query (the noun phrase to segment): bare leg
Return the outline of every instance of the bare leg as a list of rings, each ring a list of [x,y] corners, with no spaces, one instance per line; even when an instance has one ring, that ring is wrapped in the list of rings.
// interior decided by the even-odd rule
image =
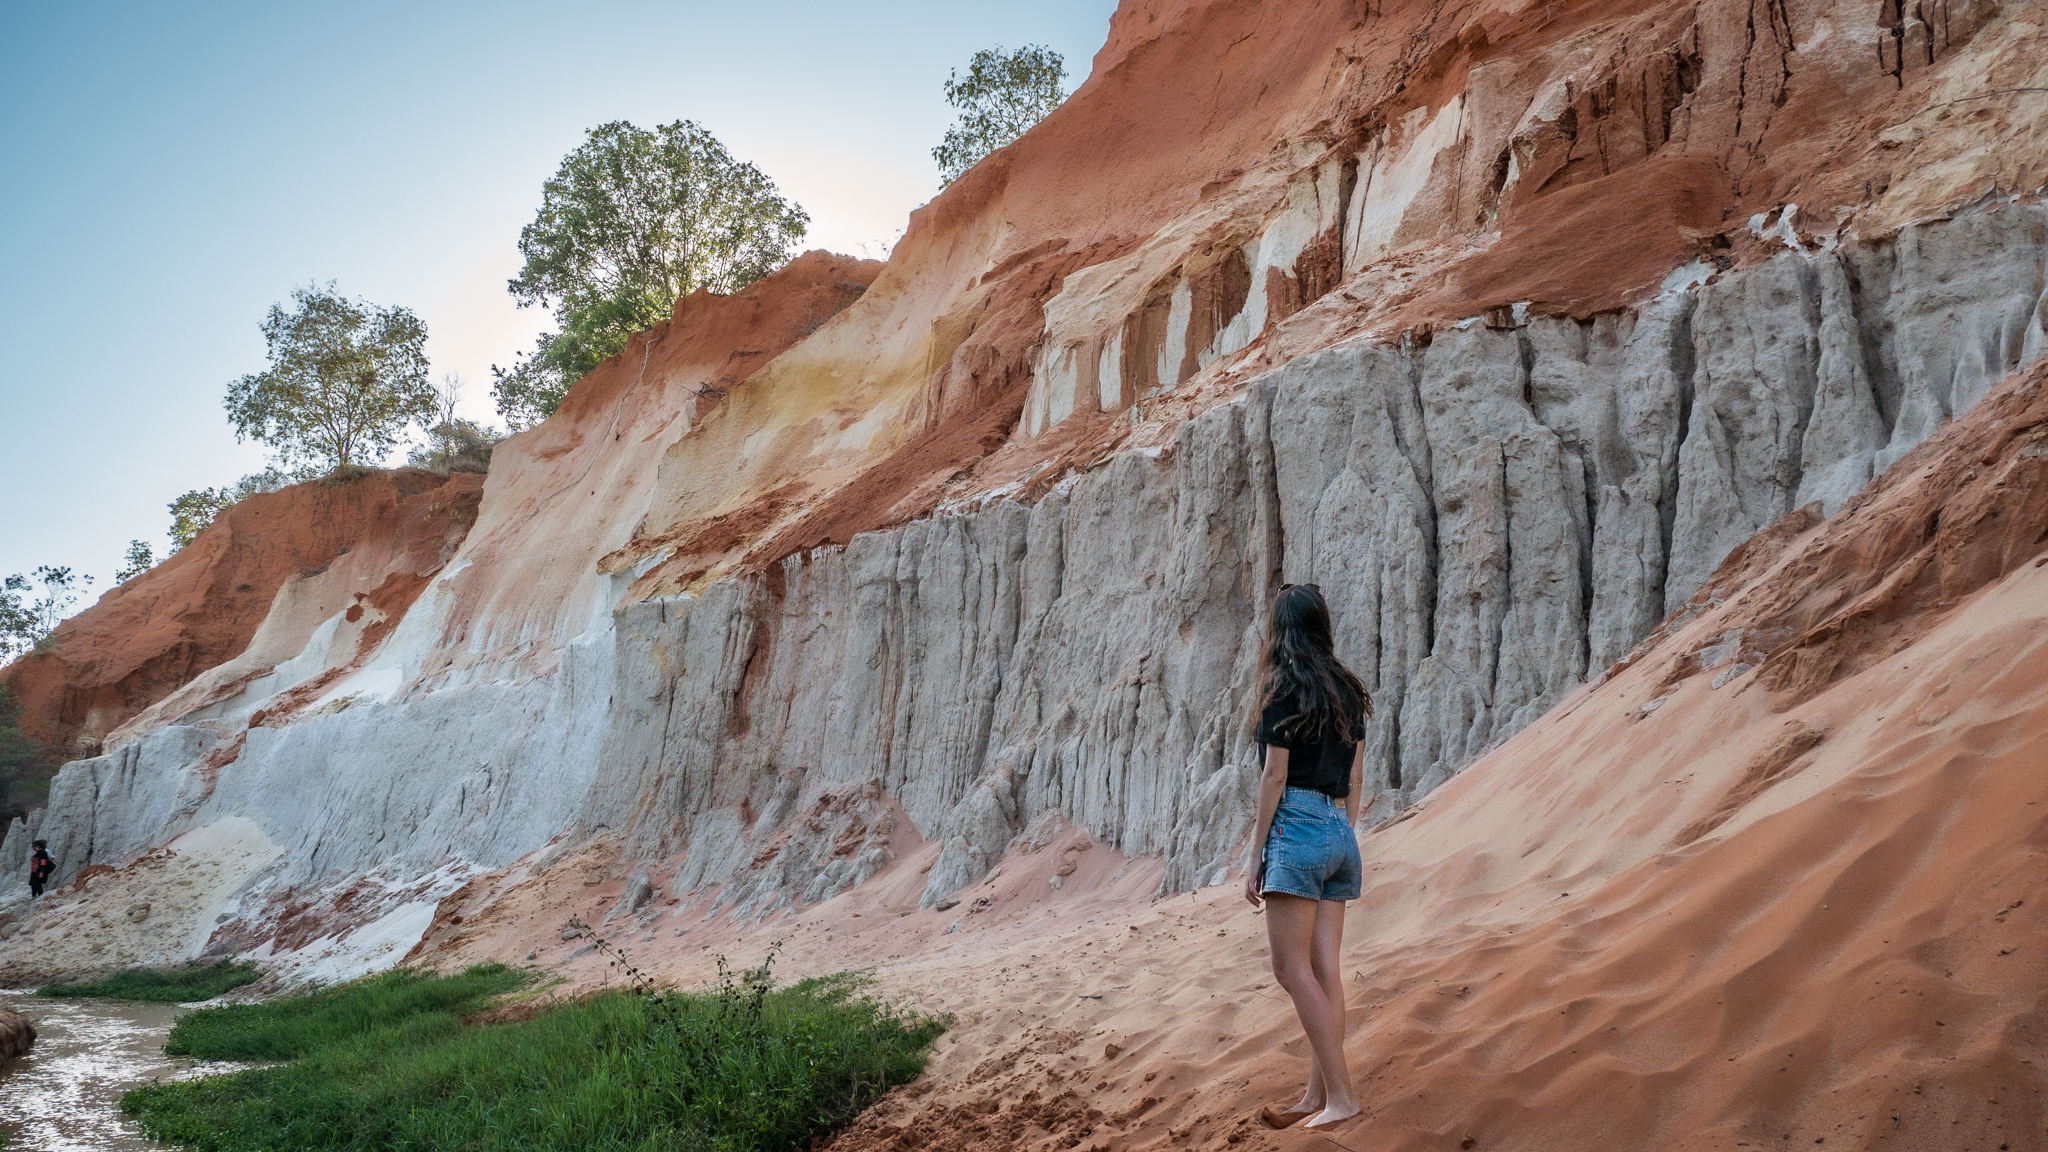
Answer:
[[[1359,1112],[1343,1051],[1344,1007],[1337,955],[1342,926],[1342,903],[1317,901],[1274,893],[1266,896],[1266,916],[1275,977],[1292,998],[1312,1051],[1311,1096],[1320,1085],[1323,1108],[1307,1125],[1335,1123]],[[1327,988],[1322,977],[1326,972],[1330,978]],[[1323,907],[1333,907],[1334,913],[1323,913]]]
[[[1345,909],[1343,901],[1318,901],[1312,942],[1311,965],[1318,986],[1322,989],[1334,1019],[1339,1056],[1342,1062],[1342,1044],[1347,1032],[1347,1004],[1343,986],[1340,957]],[[1305,1126],[1314,1127],[1318,1122],[1331,1123],[1354,1115],[1360,1110],[1347,1064],[1338,1064],[1343,1089],[1341,1097],[1322,1083],[1321,1064],[1316,1064],[1312,1069],[1321,1098],[1328,1107],[1324,1115],[1310,1119]]]
[[[1311,1052],[1311,1062],[1307,1086],[1300,1101],[1288,1109],[1288,1113],[1298,1114],[1302,1113],[1313,1114],[1323,1111],[1326,1092],[1320,1066]]]
[[[1316,981],[1334,1012],[1340,1037],[1346,1034],[1346,1004],[1339,959],[1345,909],[1344,902],[1322,901],[1317,905],[1314,931],[1311,942],[1311,968]],[[1315,1113],[1324,1110],[1326,1093],[1321,1066],[1312,1054],[1308,1086],[1301,1101],[1287,1111],[1294,1113]]]

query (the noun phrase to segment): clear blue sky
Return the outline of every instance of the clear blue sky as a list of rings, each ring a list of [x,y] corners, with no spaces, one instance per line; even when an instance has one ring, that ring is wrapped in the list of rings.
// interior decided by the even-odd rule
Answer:
[[[68,564],[96,576],[88,601],[108,588],[127,540],[140,537],[165,555],[166,504],[184,490],[228,483],[264,464],[261,446],[236,442],[219,403],[230,380],[265,367],[258,321],[296,285],[333,279],[345,294],[412,308],[427,323],[434,371],[463,377],[468,415],[493,418],[488,368],[529,347],[547,316],[515,308],[504,282],[518,271],[517,233],[536,211],[541,185],[588,127],[619,118],[644,126],[692,118],[770,176],[814,221],[805,246],[880,256],[938,184],[929,152],[952,119],[940,85],[980,47],[1043,43],[1066,55],[1070,88],[1086,77],[1115,0],[1060,0],[1024,5],[905,0],[876,3],[289,4],[0,3],[0,350],[0,574]]]

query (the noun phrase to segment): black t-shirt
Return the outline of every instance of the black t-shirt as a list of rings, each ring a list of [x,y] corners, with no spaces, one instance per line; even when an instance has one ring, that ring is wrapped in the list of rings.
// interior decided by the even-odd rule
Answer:
[[[1348,798],[1351,769],[1358,741],[1342,741],[1327,724],[1319,739],[1311,741],[1290,741],[1279,737],[1278,728],[1298,711],[1291,692],[1277,693],[1262,714],[1253,738],[1263,747],[1268,745],[1285,748],[1290,752],[1287,785],[1316,790],[1338,799]],[[1355,738],[1365,732],[1362,704],[1340,685],[1340,704],[1346,711],[1350,731]]]

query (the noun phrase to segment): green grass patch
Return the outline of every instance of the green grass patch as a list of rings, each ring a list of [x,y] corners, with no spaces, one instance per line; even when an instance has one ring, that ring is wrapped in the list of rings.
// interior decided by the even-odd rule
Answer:
[[[259,1062],[287,1061],[395,1027],[453,1028],[461,1016],[477,1012],[494,997],[532,983],[532,975],[498,963],[474,966],[453,977],[406,969],[391,970],[319,992],[254,1004],[230,1005],[194,1011],[177,1020],[166,1040],[165,1053],[202,1059]]]
[[[232,989],[257,981],[259,974],[253,962],[236,963],[224,960],[211,964],[193,964],[181,970],[168,972],[142,968],[129,969],[96,983],[46,985],[38,989],[36,996],[60,998],[92,997],[155,1002],[195,1002],[211,999]]]
[[[195,1011],[177,1023],[166,1051],[212,1059],[285,1059],[290,1062],[226,1076],[144,1087],[121,1100],[151,1137],[207,1152],[254,1152],[275,1149],[411,1149],[627,1152],[782,1152],[845,1123],[890,1087],[918,1075],[946,1021],[894,1009],[868,995],[865,977],[850,973],[774,988],[766,967],[727,974],[710,994],[620,991],[548,1008],[518,1022],[462,1024],[461,1016],[481,1005],[490,987],[507,992],[532,978],[494,964],[445,978],[395,971],[310,997]]]

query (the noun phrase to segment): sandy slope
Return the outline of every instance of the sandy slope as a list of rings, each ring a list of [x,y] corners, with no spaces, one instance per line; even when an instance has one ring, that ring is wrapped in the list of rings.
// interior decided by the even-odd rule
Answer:
[[[1588,687],[1431,796],[1424,807],[1364,838],[1369,884],[1346,929],[1353,1056],[1369,1116],[1326,1136],[1342,1148],[1713,1148],[1814,1146],[1925,1149],[2048,1148],[2048,1013],[2048,552],[2048,403],[2038,370],[1940,434],[1832,521],[1796,515],[1729,561],[1715,582],[1605,682]],[[914,911],[933,847],[899,832],[891,867],[852,893],[762,924],[736,924],[660,898],[603,928],[637,965],[686,984],[705,978],[716,954],[751,963],[779,940],[783,975],[873,965],[885,991],[957,1019],[927,1077],[893,1095],[833,1145],[845,1149],[1208,1146],[1329,1147],[1324,1135],[1264,1132],[1246,1120],[1261,1102],[1283,1102],[1306,1065],[1300,1034],[1267,969],[1261,921],[1229,884],[1154,902],[1157,863],[1128,861],[1076,830],[1045,823],[953,909]],[[442,964],[529,951],[582,987],[624,977],[560,927],[573,915],[600,924],[623,884],[602,843],[540,869],[515,871],[452,900],[414,958]],[[1863,636],[1815,680],[1813,648],[1843,633]]]

